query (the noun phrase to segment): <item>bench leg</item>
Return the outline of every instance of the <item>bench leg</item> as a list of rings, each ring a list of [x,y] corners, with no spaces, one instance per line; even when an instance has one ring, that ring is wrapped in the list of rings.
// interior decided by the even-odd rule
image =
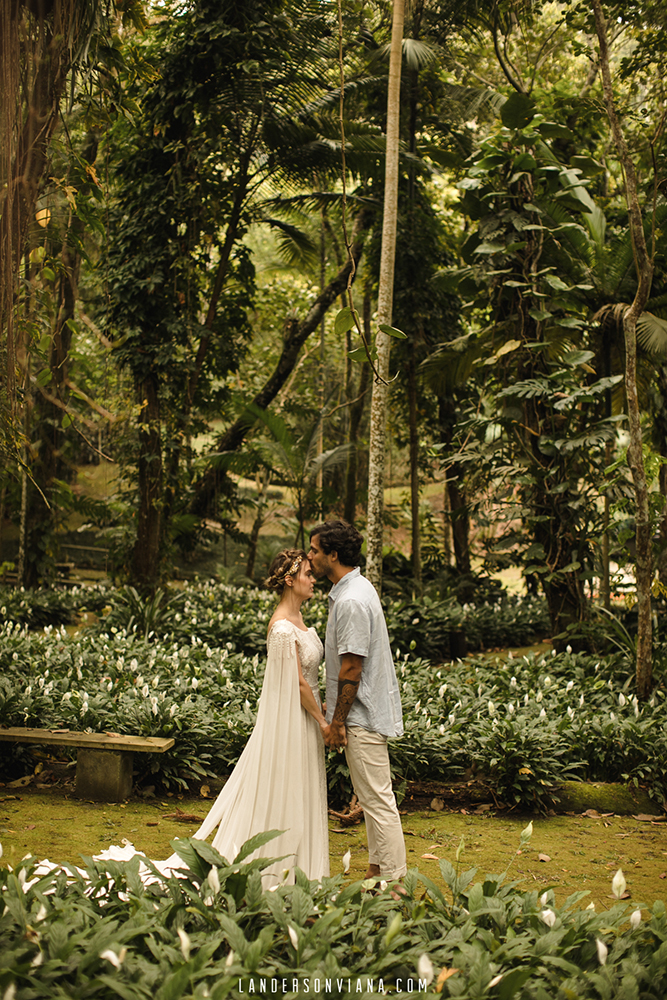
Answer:
[[[132,791],[133,755],[132,751],[96,750],[80,748],[77,755],[75,795],[79,797],[95,801],[117,802],[128,798]]]

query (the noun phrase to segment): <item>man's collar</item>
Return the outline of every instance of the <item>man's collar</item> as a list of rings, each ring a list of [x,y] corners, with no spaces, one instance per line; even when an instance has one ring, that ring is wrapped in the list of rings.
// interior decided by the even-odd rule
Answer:
[[[360,567],[354,567],[351,571],[347,573],[335,584],[334,584],[329,592],[329,598],[335,600],[335,599],[340,591],[346,584],[346,582],[360,575]]]

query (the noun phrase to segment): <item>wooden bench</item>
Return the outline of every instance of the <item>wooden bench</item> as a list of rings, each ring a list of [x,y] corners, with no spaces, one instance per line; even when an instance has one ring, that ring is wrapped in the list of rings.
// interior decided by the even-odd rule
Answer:
[[[133,752],[148,752],[161,753],[171,748],[175,741],[171,738],[125,736],[114,734],[92,734],[61,729],[42,729],[18,727],[0,728],[0,741],[74,747],[78,748],[77,756],[75,793],[78,797],[99,801],[116,802],[128,798],[132,792]]]

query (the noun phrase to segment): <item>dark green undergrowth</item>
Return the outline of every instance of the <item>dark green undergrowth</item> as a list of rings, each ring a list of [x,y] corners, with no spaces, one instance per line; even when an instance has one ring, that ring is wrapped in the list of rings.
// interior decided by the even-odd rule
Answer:
[[[396,644],[395,655],[404,711],[405,736],[391,743],[390,752],[399,797],[407,781],[424,779],[446,781],[472,777],[485,781],[496,800],[516,808],[545,811],[558,799],[558,783],[566,779],[632,782],[646,786],[660,802],[667,791],[667,707],[662,673],[656,673],[657,685],[648,703],[637,702],[631,661],[620,652],[600,659],[583,653],[532,654],[518,658],[469,658],[437,666]],[[219,646],[200,638],[199,619],[193,613],[189,620],[189,636],[159,640],[112,626],[106,631],[85,628],[70,636],[63,627],[35,632],[11,623],[0,630],[0,725],[60,728],[175,738],[175,746],[163,755],[137,755],[136,783],[179,789],[204,778],[230,773],[253,729],[265,658],[236,651],[231,641]],[[351,793],[344,757],[332,753],[327,760],[331,805],[345,804]],[[17,778],[35,765],[30,749],[3,743],[0,752],[5,774]],[[265,611],[217,612],[249,630],[264,631],[273,605],[266,602]],[[322,629],[323,605],[308,608],[309,621]]]

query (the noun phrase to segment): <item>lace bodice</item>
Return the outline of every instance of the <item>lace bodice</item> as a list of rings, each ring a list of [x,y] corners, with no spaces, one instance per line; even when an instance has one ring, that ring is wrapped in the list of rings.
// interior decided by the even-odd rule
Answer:
[[[323,647],[316,630],[312,627],[305,631],[299,628],[287,619],[279,619],[273,624],[267,639],[267,649],[270,649],[271,645],[287,636],[296,638],[302,673],[306,681],[319,699],[319,665],[323,656]]]

